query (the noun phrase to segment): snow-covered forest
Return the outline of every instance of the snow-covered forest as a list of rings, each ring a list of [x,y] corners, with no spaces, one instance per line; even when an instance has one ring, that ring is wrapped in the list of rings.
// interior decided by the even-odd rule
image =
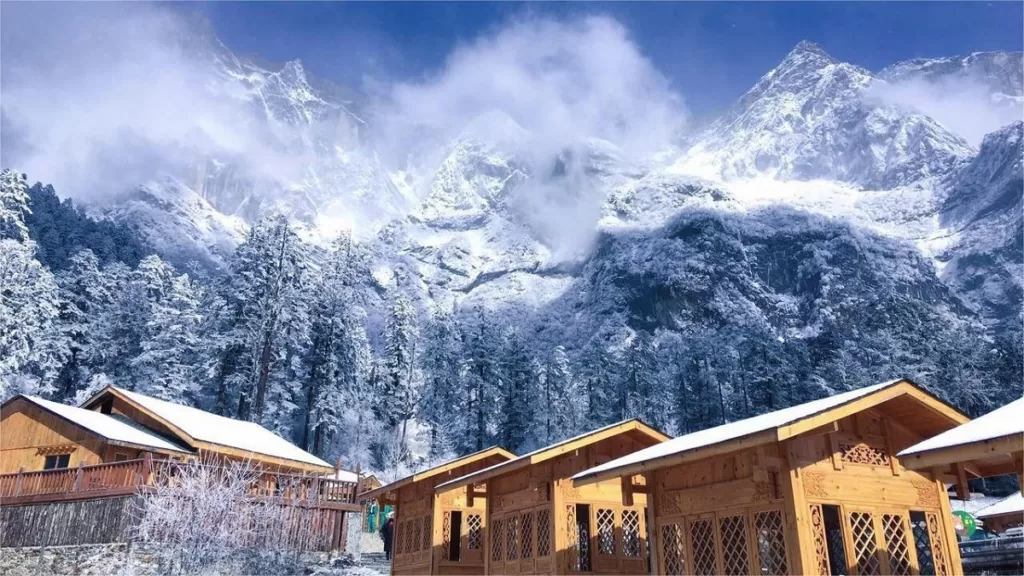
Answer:
[[[604,237],[580,276],[577,300],[564,308],[597,311],[583,319],[553,312],[529,321],[529,313],[465,305],[448,309],[425,306],[412,280],[399,273],[386,284],[374,278],[369,248],[343,234],[326,248],[303,241],[287,218],[267,215],[250,228],[221,273],[171,264],[148,251],[129,229],[113,229],[132,250],[88,249],[95,241],[66,221],[64,236],[43,235],[55,204],[31,201],[25,175],[5,169],[0,194],[0,374],[4,398],[20,392],[76,403],[109,384],[262,424],[319,456],[390,473],[496,444],[520,452],[624,418],[637,417],[671,433],[684,433],[894,377],[909,376],[967,411],[978,414],[1020,394],[1021,334],[1007,330],[995,336],[941,295],[918,293],[936,287],[913,279],[922,261],[895,258],[898,245],[867,236],[851,240],[833,222],[768,213],[744,223],[716,214],[689,214],[652,237]],[[793,281],[826,285],[809,291],[827,295],[829,304],[812,303],[819,333],[787,338],[748,309],[753,301],[776,298],[741,280],[749,273],[778,284]],[[810,256],[781,265],[768,253],[757,265],[767,269],[738,271],[736,254],[780,241],[779,236],[758,237],[757,229],[787,230]],[[802,302],[759,303],[775,315],[795,314]],[[658,322],[656,317],[672,313],[676,322]],[[684,302],[685,312],[664,310]],[[786,217],[786,228],[769,220]],[[852,261],[840,257],[853,248]]]

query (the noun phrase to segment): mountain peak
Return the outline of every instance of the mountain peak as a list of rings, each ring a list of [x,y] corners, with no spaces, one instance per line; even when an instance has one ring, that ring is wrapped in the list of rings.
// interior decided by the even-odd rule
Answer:
[[[803,40],[796,45],[787,55],[783,62],[790,61],[794,59],[805,60],[809,58],[816,60],[821,60],[826,63],[833,63],[838,62],[819,45],[813,42],[807,40]]]

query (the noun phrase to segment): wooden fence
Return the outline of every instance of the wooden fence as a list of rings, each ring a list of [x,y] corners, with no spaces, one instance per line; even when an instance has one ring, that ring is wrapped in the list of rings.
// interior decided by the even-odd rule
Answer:
[[[70,468],[15,473],[0,475],[0,505],[10,505],[117,496],[146,491],[151,487],[173,482],[183,466],[212,466],[199,463],[183,463],[167,460],[153,460],[149,454],[143,459]],[[301,500],[303,505],[353,511],[361,510],[356,503],[358,484],[319,476],[276,473],[261,473],[259,481],[251,485],[250,494],[274,500]]]
[[[145,459],[71,468],[0,475],[0,546],[42,546],[128,542],[143,504],[141,498],[161,487],[173,484],[185,466],[208,466],[216,471],[217,467],[206,464],[153,460],[147,455]],[[362,511],[356,501],[357,483],[309,475],[258,473],[258,480],[251,484],[245,505],[258,507],[271,512],[263,515],[276,520],[252,532],[251,545],[274,549],[289,548],[300,550],[330,551],[343,549],[347,533],[348,513]]]

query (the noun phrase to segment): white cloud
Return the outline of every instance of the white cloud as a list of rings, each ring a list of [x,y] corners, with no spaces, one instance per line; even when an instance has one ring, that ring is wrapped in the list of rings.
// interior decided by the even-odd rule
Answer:
[[[978,146],[985,135],[1014,122],[1024,118],[1024,98],[993,93],[985,81],[967,76],[953,76],[936,81],[914,78],[891,82],[877,81],[866,91],[866,97],[929,116],[974,146]]]
[[[273,139],[258,126],[244,85],[221,74],[198,47],[207,45],[200,29],[172,9],[137,3],[2,3],[2,107],[4,114],[3,164],[25,171],[31,178],[53,183],[61,194],[91,197],[123,191],[164,173],[195,174],[195,161],[210,156],[238,162],[258,173],[297,177],[301,159],[284,157],[274,150]]]
[[[533,175],[510,201],[528,223],[560,253],[567,256],[585,248],[594,233],[604,192],[585,171],[585,160],[591,147],[608,148],[599,140],[614,144],[615,154],[627,160],[644,159],[672,144],[686,126],[687,115],[683,100],[666,79],[641,52],[624,27],[609,17],[592,16],[568,20],[536,19],[513,20],[497,30],[457,47],[439,72],[422,81],[401,83],[378,89],[385,103],[379,139],[391,157],[406,158],[410,153],[431,156],[417,149],[424,133],[431,133],[431,146],[438,151],[452,138],[471,136],[514,156]]]
[[[499,111],[530,133],[530,146],[546,155],[587,137],[606,139],[632,154],[643,155],[658,151],[676,137],[687,119],[681,97],[672,90],[667,79],[644,57],[623,26],[609,17],[594,16],[567,21],[536,19],[514,21],[499,30],[456,48],[440,73],[424,81],[400,83],[389,88],[388,116],[406,125],[426,125],[444,130],[451,137],[481,117]]]

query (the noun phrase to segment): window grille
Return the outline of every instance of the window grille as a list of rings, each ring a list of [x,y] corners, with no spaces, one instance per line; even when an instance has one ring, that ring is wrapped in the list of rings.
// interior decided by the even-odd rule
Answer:
[[[478,514],[470,514],[467,518],[467,526],[468,532],[467,539],[468,549],[475,550],[480,549],[482,545],[482,539],[481,535],[482,531],[482,517]]]
[[[877,545],[875,539],[875,532],[872,513],[852,512],[849,516],[853,541],[854,553],[858,574],[865,576],[876,576],[880,574],[880,565],[877,552]]]
[[[521,557],[525,559],[533,558],[533,516],[532,512],[522,513],[519,519],[521,531]]]
[[[883,514],[883,531],[889,558],[889,572],[894,576],[909,576],[911,572],[909,549],[905,531],[904,516]]]
[[[504,559],[503,548],[503,544],[505,536],[504,531],[504,519],[496,519],[491,522],[489,527],[491,546],[491,562],[500,562]]]
[[[779,575],[788,573],[788,564],[786,554],[785,532],[782,513],[778,510],[768,510],[754,513],[755,530],[757,539],[758,558],[760,563],[760,575]]]
[[[537,553],[538,557],[545,557],[550,555],[551,551],[551,535],[550,510],[545,508],[537,511]]]
[[[615,555],[615,511],[611,509],[598,509],[597,514],[598,548],[598,553],[602,555]]]
[[[506,557],[508,561],[514,561],[519,559],[519,524],[517,515],[510,515],[506,520],[506,531],[507,535],[506,544]]]
[[[635,510],[624,510],[622,514],[622,527],[623,555],[630,557],[637,557],[641,556],[640,536],[639,513]]]
[[[662,527],[662,546],[666,576],[680,576],[686,573],[685,552],[682,526],[679,524],[667,524]]]
[[[715,576],[717,572],[717,565],[715,545],[714,527],[711,519],[701,519],[690,522],[690,539],[691,543],[694,569],[694,576]]]
[[[750,573],[749,566],[746,517],[741,515],[722,517],[719,522],[724,573],[727,576],[744,576]]]

